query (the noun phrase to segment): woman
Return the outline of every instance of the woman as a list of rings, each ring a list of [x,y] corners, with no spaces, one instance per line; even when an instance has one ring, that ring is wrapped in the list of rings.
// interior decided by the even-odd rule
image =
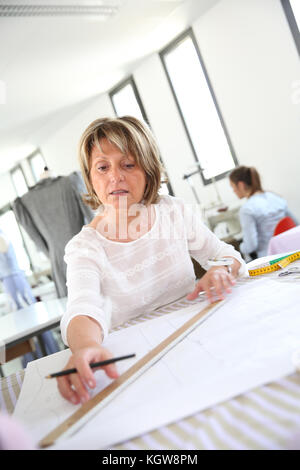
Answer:
[[[13,302],[18,310],[24,308],[24,306],[31,305],[37,301],[28,282],[24,272],[19,266],[14,248],[12,244],[2,230],[0,228],[0,281],[2,281],[3,289]],[[59,349],[58,345],[51,331],[46,331],[40,335],[45,347],[47,354],[52,354],[58,351]],[[33,353],[26,353],[22,358],[22,364],[23,368],[26,368],[28,362],[34,360]],[[36,346],[36,354],[38,357],[42,357],[42,353],[38,344]]]
[[[195,299],[200,291],[205,291],[209,301],[222,298],[234,283],[234,278],[245,273],[245,265],[240,255],[232,247],[222,242],[203,225],[192,209],[184,205],[182,200],[174,197],[158,195],[161,182],[161,169],[158,149],[151,133],[147,127],[135,118],[126,116],[118,119],[99,119],[90,124],[82,136],[79,147],[80,162],[88,193],[86,200],[93,209],[98,209],[98,214],[89,226],[85,226],[66,246],[65,259],[67,266],[68,305],[61,324],[63,340],[73,352],[66,368],[77,367],[78,373],[58,378],[59,390],[64,397],[74,403],[84,402],[89,399],[88,387],[96,387],[95,379],[89,363],[111,358],[111,353],[102,347],[102,341],[107,335],[109,329],[143,313],[148,312],[188,294],[189,301]],[[195,277],[190,254],[208,271],[195,286]],[[232,258],[231,275],[226,266],[209,266],[209,258]],[[109,377],[114,378],[118,376],[115,364],[103,368]]]
[[[247,200],[240,210],[240,220],[243,233],[243,241],[240,246],[241,252],[248,258],[253,259],[267,255],[268,244],[274,232],[275,227],[280,220],[288,215],[296,221],[295,217],[291,214],[284,199],[274,193],[263,191],[261,184],[260,177],[256,169],[252,167],[241,166],[234,169],[229,176],[231,185],[236,195],[241,199],[245,197]]]

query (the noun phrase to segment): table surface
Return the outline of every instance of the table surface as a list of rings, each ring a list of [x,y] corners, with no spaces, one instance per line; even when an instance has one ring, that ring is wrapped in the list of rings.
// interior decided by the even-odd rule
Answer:
[[[8,346],[13,343],[20,342],[24,339],[34,335],[38,332],[46,328],[50,328],[59,322],[65,310],[67,298],[63,298],[59,299],[53,299],[41,302],[37,302],[27,307],[10,313],[4,316],[0,317],[0,343]]]
[[[163,427],[116,446],[112,449],[126,450],[131,449],[221,449],[284,449],[294,447],[293,437],[300,428],[300,374],[293,374],[276,382],[259,387],[235,398],[189,417]],[[12,414],[21,389],[25,371],[21,371],[4,378],[0,382],[0,409]],[[130,321],[118,328],[125,328],[138,322],[164,315],[191,304],[183,298],[169,305],[143,316]],[[259,264],[263,261],[260,259],[250,265]],[[300,434],[298,436],[298,448],[300,448]]]

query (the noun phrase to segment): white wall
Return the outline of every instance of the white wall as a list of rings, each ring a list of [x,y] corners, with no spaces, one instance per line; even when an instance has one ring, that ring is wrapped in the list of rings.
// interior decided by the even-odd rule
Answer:
[[[73,118],[62,126],[58,132],[43,141],[40,147],[49,167],[58,175],[65,175],[75,170],[79,169],[78,157],[77,154],[78,143],[81,135],[87,126],[94,120],[101,117],[111,116],[115,115],[108,95],[104,94],[95,99],[93,104],[85,108],[83,105],[83,111],[76,113]]]
[[[15,191],[9,172],[5,173],[0,176],[0,185],[1,189],[0,194],[0,208],[4,206],[17,197]]]

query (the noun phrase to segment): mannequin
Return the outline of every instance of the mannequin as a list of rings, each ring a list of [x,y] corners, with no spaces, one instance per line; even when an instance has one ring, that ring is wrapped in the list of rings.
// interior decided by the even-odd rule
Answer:
[[[56,177],[56,176],[51,169],[50,171],[49,168],[46,166],[45,166],[43,171],[41,175],[40,176],[40,180],[42,180],[48,178],[52,178]]]
[[[40,181],[30,188],[28,192],[14,201],[13,208],[15,214],[18,221],[24,228],[39,250],[43,252],[49,259],[51,263],[53,281],[54,281],[58,298],[67,297],[66,278],[66,265],[64,261],[64,253],[65,247],[69,240],[82,229],[83,225],[90,222],[94,217],[90,208],[84,204],[80,194],[86,193],[86,189],[81,176],[79,172],[74,172],[67,176],[50,176],[48,167],[45,167],[42,175]]]

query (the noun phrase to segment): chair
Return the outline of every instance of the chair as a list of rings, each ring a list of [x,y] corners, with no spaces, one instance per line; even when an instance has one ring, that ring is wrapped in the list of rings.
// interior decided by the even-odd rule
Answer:
[[[292,218],[287,216],[280,220],[276,226],[274,231],[273,236],[275,236],[292,228],[296,227],[296,225]]]

